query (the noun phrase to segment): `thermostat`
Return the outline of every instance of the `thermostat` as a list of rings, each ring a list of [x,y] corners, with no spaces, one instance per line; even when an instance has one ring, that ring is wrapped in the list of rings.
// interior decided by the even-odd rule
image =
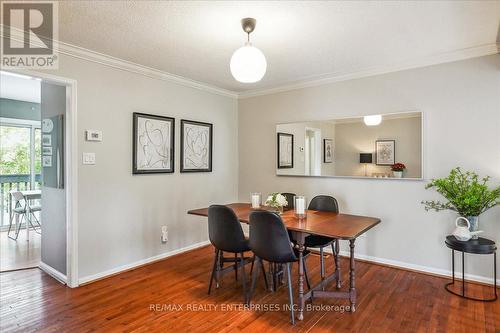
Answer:
[[[102,141],[102,131],[94,130],[86,130],[86,140],[89,141]]]

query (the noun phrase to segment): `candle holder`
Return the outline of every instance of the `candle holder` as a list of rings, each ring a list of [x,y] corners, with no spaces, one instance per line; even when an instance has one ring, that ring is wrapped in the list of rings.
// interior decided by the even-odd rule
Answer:
[[[295,216],[299,219],[304,219],[307,217],[306,208],[306,198],[303,196],[295,196],[294,199],[294,208]]]
[[[251,207],[254,209],[260,209],[262,201],[261,202],[262,195],[261,197],[261,193],[251,193]]]

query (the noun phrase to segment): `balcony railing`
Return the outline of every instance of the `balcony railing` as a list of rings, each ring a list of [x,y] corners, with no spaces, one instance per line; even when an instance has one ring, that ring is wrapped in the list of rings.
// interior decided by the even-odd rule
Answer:
[[[41,174],[35,175],[35,179],[34,186],[32,186],[31,181],[31,176],[28,174],[19,174],[15,175],[0,175],[0,227],[8,225],[9,221],[9,208],[12,204],[12,199],[9,193],[12,190],[21,190],[41,189],[41,184],[42,179]]]

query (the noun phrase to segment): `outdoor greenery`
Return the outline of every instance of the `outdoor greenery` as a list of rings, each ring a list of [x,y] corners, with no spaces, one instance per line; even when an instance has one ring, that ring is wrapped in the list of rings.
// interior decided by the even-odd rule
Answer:
[[[452,169],[448,177],[439,179],[433,179],[430,183],[426,185],[426,189],[433,188],[447,200],[446,202],[436,201],[421,201],[425,206],[426,211],[433,210],[437,211],[446,210],[450,210],[455,211],[462,216],[466,217],[473,216],[478,216],[482,213],[495,206],[500,204],[500,186],[491,189],[487,186],[490,179],[489,175],[480,179],[477,173],[470,171],[462,172],[461,168],[457,167]]]
[[[30,174],[30,138],[29,129],[20,127],[8,126],[0,126],[0,175]],[[38,174],[41,172],[41,153],[40,130],[35,130],[35,173]]]

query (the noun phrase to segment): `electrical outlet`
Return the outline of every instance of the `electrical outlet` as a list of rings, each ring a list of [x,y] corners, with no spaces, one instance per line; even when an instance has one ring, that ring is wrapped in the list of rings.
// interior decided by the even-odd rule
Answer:
[[[161,229],[162,234],[161,238],[161,242],[163,243],[167,243],[168,241],[168,231],[167,226],[162,226]]]

